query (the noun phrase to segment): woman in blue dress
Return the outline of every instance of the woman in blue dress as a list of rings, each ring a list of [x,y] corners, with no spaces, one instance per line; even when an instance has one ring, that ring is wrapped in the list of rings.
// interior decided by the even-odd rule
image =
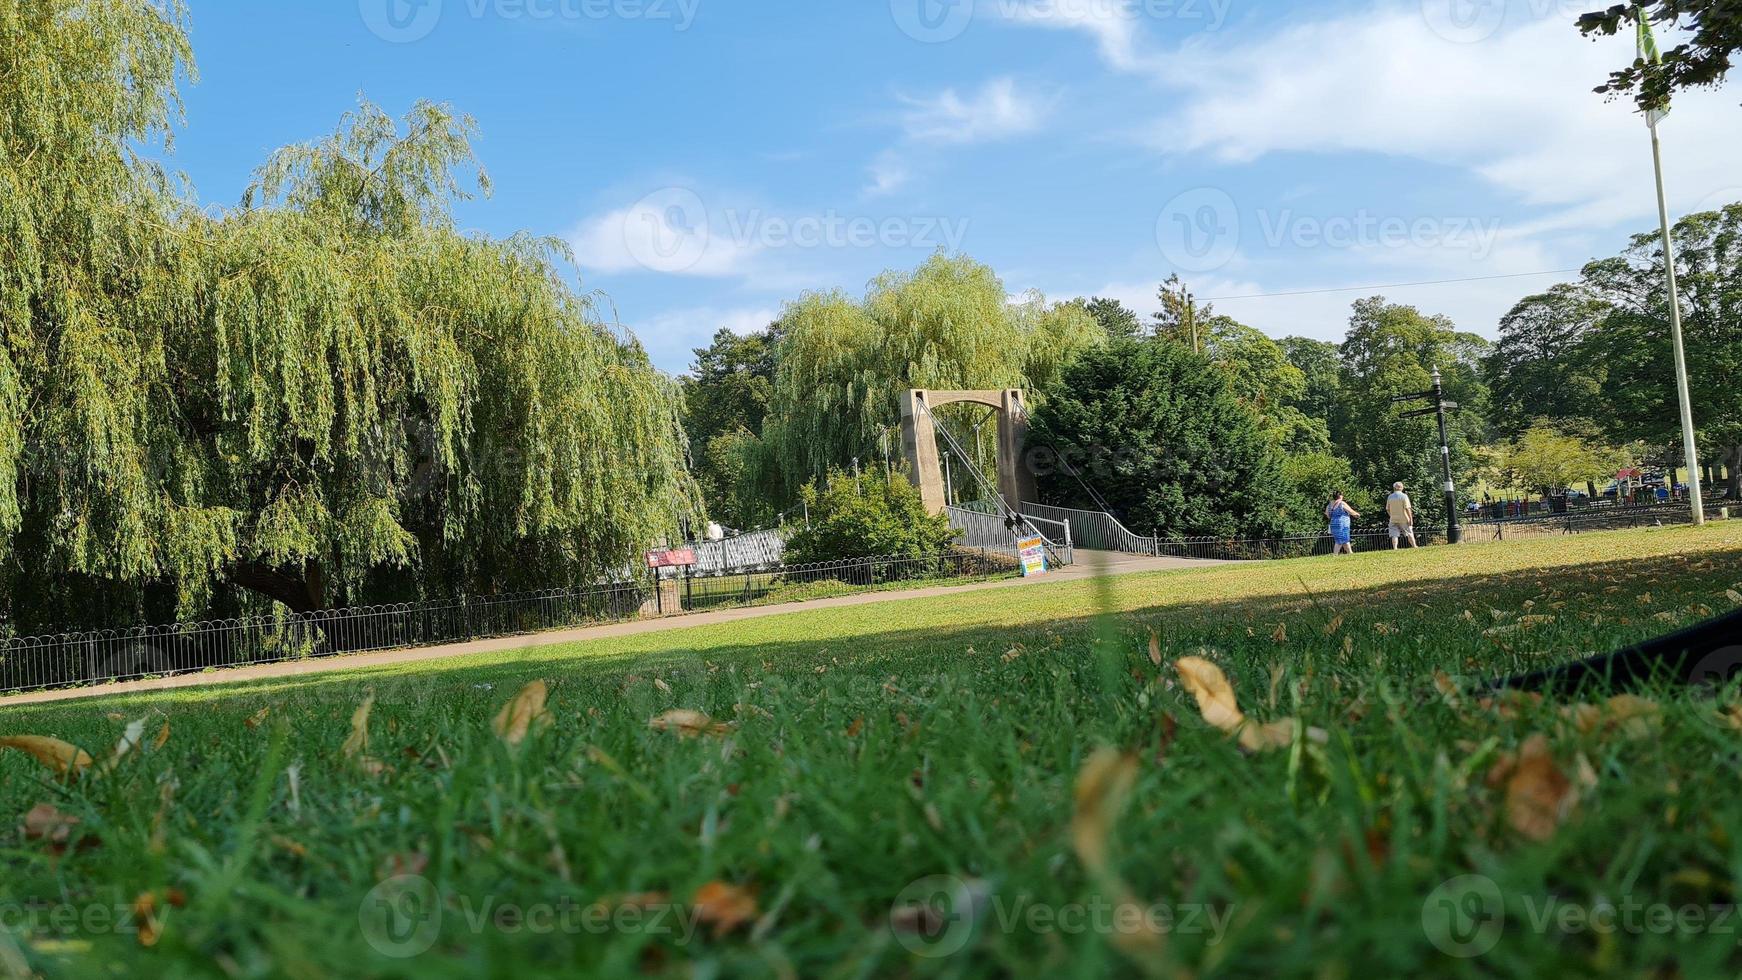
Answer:
[[[1333,555],[1344,554],[1353,554],[1352,537],[1352,518],[1362,516],[1348,504],[1341,492],[1336,492],[1326,510],[1334,546]]]

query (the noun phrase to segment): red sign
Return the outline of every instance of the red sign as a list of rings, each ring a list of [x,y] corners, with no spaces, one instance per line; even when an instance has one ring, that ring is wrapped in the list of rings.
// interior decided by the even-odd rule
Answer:
[[[685,567],[690,567],[699,564],[695,551],[691,549],[677,549],[675,550],[659,550],[649,551],[646,556],[647,564],[650,569]]]

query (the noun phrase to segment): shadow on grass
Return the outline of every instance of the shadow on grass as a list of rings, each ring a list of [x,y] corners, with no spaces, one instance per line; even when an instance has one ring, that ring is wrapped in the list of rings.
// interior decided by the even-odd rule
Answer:
[[[1675,555],[1391,581],[1372,587],[1326,587],[1305,577],[1332,573],[1338,558],[1287,562],[1300,574],[1259,595],[1195,602],[1190,589],[1207,581],[1197,569],[1033,587],[1017,592],[990,590],[912,600],[905,622],[923,623],[929,604],[943,603],[963,621],[856,630],[852,620],[864,614],[893,623],[886,604],[838,606],[739,621],[352,669],[297,676],[13,707],[14,725],[31,718],[229,702],[254,710],[262,700],[353,699],[357,689],[371,685],[382,698],[413,698],[461,688],[511,687],[537,677],[565,684],[607,683],[627,673],[685,672],[717,667],[880,674],[954,669],[967,655],[996,657],[1017,646],[1085,655],[1111,645],[1122,657],[1145,646],[1150,631],[1158,633],[1168,660],[1212,648],[1234,667],[1261,677],[1273,663],[1323,662],[1328,667],[1396,674],[1416,672],[1492,677],[1537,670],[1655,638],[1710,616],[1742,564],[1742,547]],[[1084,604],[1060,617],[1034,611],[1061,589],[1077,589]]]

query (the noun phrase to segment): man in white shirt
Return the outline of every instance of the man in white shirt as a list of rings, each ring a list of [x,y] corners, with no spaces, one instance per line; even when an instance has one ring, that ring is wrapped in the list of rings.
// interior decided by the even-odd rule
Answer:
[[[1414,531],[1415,517],[1411,500],[1404,490],[1404,483],[1398,482],[1393,485],[1393,491],[1387,499],[1386,506],[1388,516],[1391,545],[1394,550],[1399,549],[1401,540],[1407,540],[1411,548],[1418,547]]]

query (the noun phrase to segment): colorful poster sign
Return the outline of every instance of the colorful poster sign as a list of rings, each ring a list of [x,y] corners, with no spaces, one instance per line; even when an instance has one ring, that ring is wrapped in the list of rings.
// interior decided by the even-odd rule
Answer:
[[[1023,577],[1043,574],[1048,572],[1044,539],[1036,537],[1018,540],[1019,557]]]
[[[697,555],[693,549],[662,549],[648,552],[646,556],[647,564],[650,569],[692,567],[698,564]]]

